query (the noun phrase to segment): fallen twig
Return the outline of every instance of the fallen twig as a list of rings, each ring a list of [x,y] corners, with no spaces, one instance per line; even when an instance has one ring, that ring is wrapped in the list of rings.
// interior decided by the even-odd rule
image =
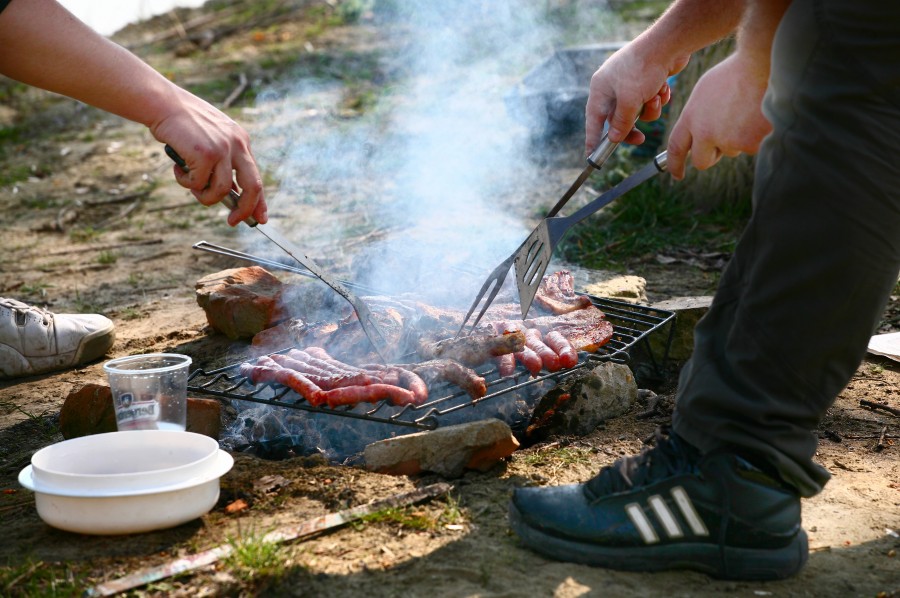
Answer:
[[[900,417],[900,409],[896,409],[886,405],[864,399],[860,401],[860,406],[867,407],[874,410],[882,410],[887,412],[895,416]]]
[[[299,524],[282,527],[265,535],[261,541],[272,543],[278,543],[308,536],[341,526],[375,512],[389,508],[397,508],[420,502],[447,493],[452,487],[447,483],[437,483],[416,490],[323,516],[307,520]],[[85,591],[83,596],[109,596],[169,577],[210,565],[232,553],[235,548],[230,544],[223,544],[211,549],[186,557],[173,560],[161,566],[144,569],[118,579],[95,586]]]
[[[146,190],[140,191],[124,195],[107,198],[100,200],[84,200],[85,205],[93,207],[109,205],[121,203],[126,203],[133,200],[146,198],[151,192],[150,188]]]
[[[198,207],[203,205],[195,200],[189,200],[191,201],[181,202],[176,204],[172,204],[161,206],[157,206],[150,208],[146,209],[146,212],[156,212],[160,211],[173,210],[182,208],[198,206]]]
[[[241,72],[239,75],[239,81],[237,86],[225,100],[222,105],[223,109],[227,109],[246,91],[249,86],[249,81],[245,73]]]
[[[883,426],[877,442],[874,448],[875,452],[880,452],[884,450],[885,446],[885,437],[887,429],[887,426]]]
[[[163,243],[163,239],[150,239],[152,240],[136,241],[115,244],[99,245],[94,245],[78,249],[69,249],[50,252],[43,254],[47,256],[60,255],[68,255],[78,253],[82,253],[94,251],[103,251],[125,247],[133,246],[152,245]]]

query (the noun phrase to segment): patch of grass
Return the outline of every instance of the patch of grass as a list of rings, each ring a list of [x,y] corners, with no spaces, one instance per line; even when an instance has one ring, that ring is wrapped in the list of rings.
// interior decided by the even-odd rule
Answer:
[[[20,165],[18,166],[9,166],[0,171],[0,186],[9,186],[28,179],[31,174],[31,169],[26,165]],[[3,143],[2,134],[4,130],[0,130],[0,143]]]
[[[42,561],[30,559],[23,563],[16,565],[9,565],[0,567],[0,595],[9,596],[50,597],[79,596],[82,588],[86,585],[81,575],[76,573],[71,567],[65,564],[53,563],[46,563]]]
[[[439,522],[435,519],[420,511],[415,511],[409,507],[404,508],[389,508],[374,512],[363,517],[357,522],[358,527],[367,524],[382,524],[395,525],[403,528],[423,531],[434,530]]]
[[[46,289],[53,288],[54,285],[39,281],[37,282],[25,284],[18,288],[18,292],[24,295],[31,296],[31,295],[44,296]]]
[[[524,463],[530,466],[544,466],[553,465],[557,466],[588,465],[591,463],[591,451],[587,449],[575,447],[564,447],[538,451],[527,455],[523,459]]]
[[[285,546],[263,540],[265,534],[253,532],[235,537],[229,537],[227,541],[234,551],[223,561],[239,579],[249,581],[261,577],[278,579],[286,573],[286,564],[289,559],[289,551]]]
[[[97,259],[97,263],[107,265],[117,263],[117,253],[110,251],[101,251]]]
[[[666,186],[658,178],[649,180],[616,200],[601,211],[572,229],[559,246],[559,254],[567,260],[595,269],[617,269],[632,260],[646,258],[669,249],[683,247],[699,248],[704,251],[733,251],[740,232],[750,215],[750,202],[723,203],[705,213],[675,187]],[[609,189],[638,167],[630,158],[617,160],[598,184],[592,180],[592,185],[599,189]]]
[[[70,240],[75,243],[89,243],[99,238],[103,231],[89,227],[84,227],[86,228],[74,229],[69,233]]]

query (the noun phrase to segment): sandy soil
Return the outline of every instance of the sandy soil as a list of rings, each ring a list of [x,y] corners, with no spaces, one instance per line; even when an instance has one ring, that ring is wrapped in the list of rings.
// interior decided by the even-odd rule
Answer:
[[[770,583],[721,582],[696,573],[624,573],[548,561],[520,547],[506,524],[506,502],[512,487],[527,484],[549,485],[581,481],[619,456],[641,450],[643,440],[670,417],[672,377],[655,388],[665,399],[658,416],[641,420],[638,408],[581,438],[554,438],[520,451],[488,473],[470,473],[452,482],[451,494],[397,513],[278,548],[271,559],[252,566],[233,560],[143,588],[140,595],[459,596],[711,595],[760,596],[900,596],[900,470],[898,417],[860,406],[863,399],[900,409],[900,365],[873,357],[865,361],[819,427],[820,447],[816,459],[834,475],[824,492],[804,503],[804,524],[811,538],[810,564],[795,579]],[[205,210],[169,179],[170,164],[158,144],[137,126],[91,113],[71,103],[52,104],[46,117],[51,133],[36,140],[20,140],[0,170],[34,165],[29,179],[0,188],[0,207],[7,216],[0,224],[0,294],[46,305],[56,312],[97,311],[114,319],[118,338],[109,357],[152,351],[186,352],[205,368],[235,361],[246,347],[211,332],[194,298],[193,284],[202,276],[239,263],[190,249],[201,238],[241,250],[254,247],[248,230],[227,228],[220,209]],[[66,394],[90,382],[105,383],[100,361],[77,369],[0,384],[0,518],[4,532],[0,552],[0,595],[30,595],[55,583],[62,594],[77,594],[86,587],[230,541],[246,543],[274,528],[439,481],[436,476],[394,477],[302,459],[269,461],[238,453],[235,468],[224,477],[221,499],[208,516],[171,530],[117,538],[85,536],[54,530],[38,519],[32,496],[15,479],[37,449],[60,440],[57,415]],[[708,294],[716,276],[682,264],[663,268],[647,263],[636,266],[654,300],[675,296]],[[341,28],[315,42],[338,52],[374,39],[372,27]],[[546,188],[534,187],[529,194],[552,196],[578,171],[577,164],[549,164],[540,172]],[[250,34],[212,48],[212,57],[224,62],[229,54],[262,55],[267,48]],[[296,36],[298,25],[286,21],[267,35],[282,40]],[[266,475],[283,478],[274,490],[259,486]],[[315,218],[306,233],[292,228],[293,234],[316,240]],[[240,498],[249,506],[233,514],[225,509]],[[85,123],[79,133],[53,122]],[[252,131],[253,116],[243,113]]]

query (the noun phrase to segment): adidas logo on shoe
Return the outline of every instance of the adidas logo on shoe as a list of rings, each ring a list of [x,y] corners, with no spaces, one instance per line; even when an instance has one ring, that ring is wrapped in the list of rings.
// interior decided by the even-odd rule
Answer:
[[[798,573],[808,558],[808,540],[800,524],[800,496],[734,454],[718,453],[703,456],[673,434],[668,437],[657,436],[657,447],[616,462],[587,483],[553,487],[516,489],[509,507],[510,524],[525,546],[554,559],[631,571],[654,571],[672,569],[692,569],[723,579],[750,580],[782,579]]]

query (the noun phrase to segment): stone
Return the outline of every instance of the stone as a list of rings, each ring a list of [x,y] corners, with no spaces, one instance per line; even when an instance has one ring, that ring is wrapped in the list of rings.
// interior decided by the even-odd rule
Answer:
[[[205,311],[209,325],[214,329],[234,340],[247,339],[285,319],[288,315],[281,299],[286,286],[277,278],[259,265],[225,270],[202,278],[195,283],[197,303]]]
[[[589,370],[567,377],[543,397],[535,409],[531,422],[526,431],[529,442],[537,442],[551,435],[585,435],[590,433],[605,421],[623,415],[637,402],[638,390],[633,373],[627,365],[611,362],[604,362]]]
[[[111,391],[107,385],[88,384],[81,388],[72,392],[67,396],[60,411],[59,421],[61,433],[65,439],[117,431],[115,415]],[[203,434],[218,440],[221,430],[221,405],[218,400],[187,397],[187,418],[186,427],[187,431]]]
[[[435,430],[404,435],[371,443],[364,450],[365,467],[371,471],[396,475],[415,475],[426,471],[436,473],[448,478],[460,477],[466,469],[485,471],[515,451],[519,445],[508,425],[499,419],[486,419],[478,421],[444,427]]]
[[[646,292],[647,281],[644,278],[632,275],[623,275],[606,280],[583,285],[583,291],[588,294],[597,297],[615,299],[630,303],[644,305],[649,301]]]
[[[668,359],[677,363],[683,363],[690,357],[693,351],[694,335],[694,328],[702,316],[706,314],[712,302],[712,296],[696,296],[692,297],[679,297],[656,303],[652,307],[663,310],[675,312],[676,316],[671,325],[674,326],[671,343],[668,347]],[[656,355],[666,355],[666,347],[669,337],[669,325],[647,338],[651,349]]]

